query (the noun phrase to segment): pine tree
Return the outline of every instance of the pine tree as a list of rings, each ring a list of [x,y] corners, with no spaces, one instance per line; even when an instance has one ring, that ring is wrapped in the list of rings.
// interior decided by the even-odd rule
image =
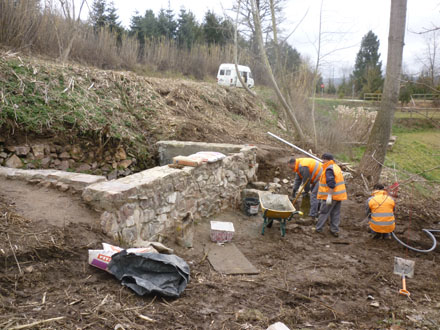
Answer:
[[[175,35],[176,35],[177,23],[174,19],[174,14],[172,10],[170,9],[166,9],[168,10],[161,9],[158,16],[157,21],[157,27],[158,33],[160,36],[164,36],[169,39],[174,39]]]
[[[187,48],[191,48],[192,45],[200,38],[201,34],[201,29],[199,25],[196,20],[195,15],[190,11],[187,12],[185,9],[181,9],[177,22],[178,23],[176,36],[178,43],[180,47],[186,46]]]
[[[92,6],[89,17],[90,22],[96,31],[98,31],[106,25],[106,9],[107,3],[106,5],[106,0],[94,0],[92,4]]]
[[[115,32],[119,33],[123,30],[122,29],[120,22],[118,22],[119,16],[117,15],[117,11],[114,5],[114,4],[113,0],[106,9],[105,22],[111,32]]]
[[[216,43],[214,44],[224,45],[228,41],[232,41],[233,31],[233,27],[232,23],[230,26],[226,23],[222,22],[221,18],[211,11],[209,9],[205,14],[204,21],[202,25],[203,32],[204,38],[206,43],[211,44]],[[228,29],[232,26],[232,30]],[[227,32],[230,31],[230,33]]]
[[[369,92],[376,92],[381,90],[383,85],[383,81],[381,67],[382,63],[379,61],[380,57],[379,48],[380,43],[376,35],[370,30],[362,39],[361,46],[356,58],[355,67],[351,77],[354,80],[355,92],[363,94]]]
[[[142,17],[141,27],[144,34],[147,38],[152,39],[158,36],[159,35],[158,28],[158,22],[153,11],[151,10],[146,10],[146,11],[143,18]]]

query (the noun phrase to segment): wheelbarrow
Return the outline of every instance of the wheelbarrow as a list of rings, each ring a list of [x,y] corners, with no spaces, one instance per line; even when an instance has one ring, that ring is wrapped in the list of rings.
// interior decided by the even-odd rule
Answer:
[[[260,205],[263,213],[263,218],[262,235],[264,235],[265,230],[266,226],[268,228],[272,227],[273,221],[279,221],[280,223],[281,236],[284,237],[285,235],[287,222],[291,220],[295,214],[304,214],[300,211],[296,211],[295,208],[289,199],[288,195],[274,194],[269,193],[265,192],[259,194]]]

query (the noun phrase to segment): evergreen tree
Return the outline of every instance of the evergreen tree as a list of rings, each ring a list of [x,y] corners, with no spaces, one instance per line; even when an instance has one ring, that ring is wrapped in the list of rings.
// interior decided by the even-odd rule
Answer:
[[[146,10],[144,16],[141,20],[141,28],[146,38],[152,39],[159,36],[158,26],[158,22],[152,10]]]
[[[329,94],[336,94],[336,87],[334,83],[334,79],[330,78],[328,79],[328,83],[326,87],[326,93]]]
[[[96,31],[98,31],[106,25],[106,0],[94,0],[92,4],[91,10],[89,16],[90,23],[91,23],[95,30]]]
[[[188,12],[184,9],[181,9],[177,22],[178,26],[177,27],[177,33],[176,37],[179,45],[181,47],[185,46],[189,49],[201,36],[201,29],[193,13],[189,11]]]
[[[298,51],[286,42],[282,42],[279,46],[280,62],[280,67],[283,72],[292,72],[298,70],[298,69],[302,62],[300,54]],[[272,68],[276,68],[276,61],[275,46],[274,41],[269,41],[265,46],[267,50],[266,51],[268,58]]]
[[[136,37],[139,42],[138,59],[141,61],[143,58],[143,56],[145,48],[145,34],[143,28],[143,18],[139,13],[137,10],[134,15],[131,18],[130,26],[129,35],[134,36],[132,35],[136,36]]]
[[[228,20],[223,20],[212,11],[208,10],[205,14],[204,21],[202,25],[203,34],[205,42],[209,44],[214,44],[224,45],[230,42],[233,42],[234,31],[234,27],[232,23]]]
[[[177,23],[174,19],[174,14],[172,10],[170,9],[166,9],[168,10],[161,9],[158,16],[157,21],[157,29],[158,33],[160,36],[164,36],[169,39],[174,39],[176,34],[177,27]]]
[[[382,89],[383,81],[381,67],[382,63],[379,61],[380,57],[379,50],[379,41],[376,35],[370,30],[362,39],[361,46],[356,58],[355,67],[351,77],[354,80],[355,92],[363,94],[369,92],[378,92]]]
[[[114,4],[113,0],[106,9],[105,22],[107,27],[109,28],[111,32],[115,32],[120,34],[122,32],[122,28],[120,22],[118,22],[119,18],[118,14],[117,16],[117,11],[114,5]]]

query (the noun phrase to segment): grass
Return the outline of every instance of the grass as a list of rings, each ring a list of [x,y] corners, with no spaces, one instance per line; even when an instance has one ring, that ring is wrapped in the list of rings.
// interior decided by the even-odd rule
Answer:
[[[440,165],[440,131],[437,124],[440,124],[440,110],[428,112],[429,118],[425,117],[426,113],[413,113],[396,111],[392,130],[392,134],[397,136],[397,140],[392,150],[388,151],[386,156],[385,165],[391,168],[395,167],[398,173],[399,180],[404,180],[415,174],[419,173],[425,179],[432,182],[440,182],[440,168],[429,171],[426,171]],[[343,153],[335,155],[337,159],[343,162],[352,162],[358,165],[366,147],[354,147]],[[353,107],[353,102],[343,100],[331,99],[317,99],[316,102],[320,111],[328,111],[341,104]],[[416,189],[421,189],[416,182],[415,183]],[[356,106],[363,105],[359,101]]]
[[[423,131],[418,131],[400,132],[396,134],[397,140],[392,150],[387,155],[385,165],[392,167],[396,164],[396,168],[411,173],[419,173],[440,165],[440,130],[425,130]],[[421,176],[430,181],[440,181],[440,168],[421,174]]]

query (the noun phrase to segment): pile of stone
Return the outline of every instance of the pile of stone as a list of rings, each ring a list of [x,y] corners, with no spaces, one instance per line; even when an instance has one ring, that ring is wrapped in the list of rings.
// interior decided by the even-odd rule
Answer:
[[[113,152],[106,151],[100,155],[96,147],[85,150],[78,145],[59,145],[51,143],[16,145],[11,145],[5,144],[5,140],[0,138],[0,166],[12,168],[35,169],[51,169],[100,175],[105,175],[109,180],[129,175],[134,171],[136,159],[128,157],[124,149],[120,147]]]

